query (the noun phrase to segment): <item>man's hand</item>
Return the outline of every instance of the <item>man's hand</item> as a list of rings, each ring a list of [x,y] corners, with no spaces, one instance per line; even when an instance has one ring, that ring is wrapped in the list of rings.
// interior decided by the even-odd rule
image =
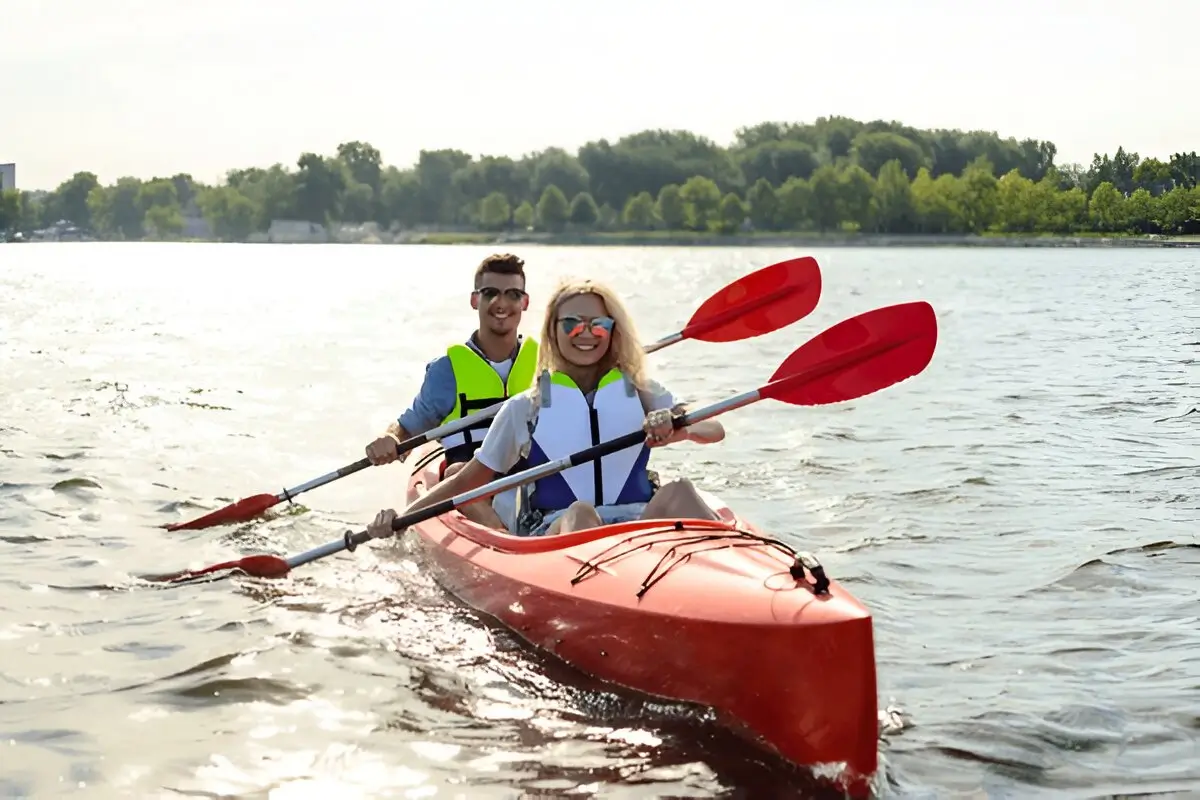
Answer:
[[[403,461],[406,454],[400,454],[398,448],[400,441],[394,434],[389,433],[370,443],[365,450],[366,456],[372,465],[382,465],[398,460]]]

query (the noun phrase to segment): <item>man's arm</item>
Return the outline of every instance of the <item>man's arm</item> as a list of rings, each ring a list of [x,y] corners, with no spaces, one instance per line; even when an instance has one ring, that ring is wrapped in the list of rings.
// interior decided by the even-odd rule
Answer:
[[[408,408],[401,415],[394,424],[396,434],[402,434],[401,439],[409,438],[425,432],[440,425],[454,408],[456,400],[456,383],[452,365],[448,356],[442,356],[431,361],[427,366],[422,386]]]
[[[428,362],[422,386],[409,406],[398,419],[389,425],[384,435],[368,445],[366,449],[367,457],[374,465],[385,464],[397,459],[404,460],[395,447],[401,442],[439,426],[454,408],[456,385],[452,366],[448,357],[443,356]]]

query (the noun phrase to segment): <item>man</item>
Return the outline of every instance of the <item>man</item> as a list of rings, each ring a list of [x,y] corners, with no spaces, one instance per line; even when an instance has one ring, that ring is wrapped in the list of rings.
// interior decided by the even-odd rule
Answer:
[[[517,334],[523,311],[528,307],[523,259],[511,254],[494,254],[484,259],[476,269],[471,304],[478,312],[479,326],[465,344],[452,344],[447,353],[427,363],[423,385],[407,410],[388,429],[385,435],[367,445],[366,454],[372,464],[379,465],[405,458],[396,451],[400,442],[503,401],[508,397],[528,389],[534,381],[537,358],[537,342]],[[516,490],[494,496],[493,503],[475,502],[462,507],[460,512],[474,521],[493,528],[511,530],[515,524]],[[441,440],[447,457],[446,479],[463,468],[482,442],[490,419],[477,428],[449,435]]]

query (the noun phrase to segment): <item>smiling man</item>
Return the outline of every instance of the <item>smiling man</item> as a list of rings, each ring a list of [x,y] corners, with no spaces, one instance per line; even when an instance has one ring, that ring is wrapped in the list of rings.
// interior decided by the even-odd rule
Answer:
[[[523,259],[511,254],[494,254],[484,259],[476,269],[470,303],[478,314],[478,328],[464,344],[452,344],[445,354],[428,362],[423,385],[407,410],[388,429],[386,434],[366,446],[366,456],[377,466],[405,458],[396,451],[399,442],[498,403],[532,386],[538,356],[536,342],[517,333],[523,312],[528,306]],[[484,439],[488,423],[481,423],[481,427],[450,435],[441,440],[447,459],[446,477],[450,477],[469,461]],[[471,503],[460,509],[469,519],[496,528],[510,527],[497,511],[516,513],[507,506],[516,499],[514,493],[505,493],[495,497],[493,504]]]

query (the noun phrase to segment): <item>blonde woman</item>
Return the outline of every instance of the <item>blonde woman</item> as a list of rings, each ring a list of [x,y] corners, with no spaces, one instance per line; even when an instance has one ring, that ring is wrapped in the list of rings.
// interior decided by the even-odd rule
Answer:
[[[539,341],[538,380],[532,388],[507,400],[495,417],[479,450],[458,473],[440,483],[405,510],[410,513],[483,485],[503,474],[543,464],[641,428],[646,431],[646,442],[523,486],[519,516],[505,521],[511,531],[520,535],[550,535],[637,519],[684,518],[717,519],[690,482],[683,478],[654,489],[647,468],[650,448],[685,440],[706,444],[722,441],[725,429],[716,419],[675,430],[671,418],[684,410],[669,391],[647,377],[643,347],[625,306],[610,288],[596,281],[570,281],[562,283],[549,299]],[[368,528],[374,537],[390,536],[395,510],[382,510]]]

